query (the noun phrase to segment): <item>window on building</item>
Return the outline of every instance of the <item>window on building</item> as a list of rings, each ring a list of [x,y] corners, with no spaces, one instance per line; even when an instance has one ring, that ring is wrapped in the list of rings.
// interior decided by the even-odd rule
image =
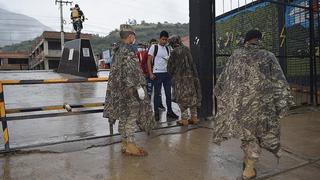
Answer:
[[[58,41],[49,41],[48,44],[48,49],[51,50],[61,50],[61,43]]]
[[[28,64],[28,59],[18,59],[10,58],[12,59],[8,59],[8,64]]]

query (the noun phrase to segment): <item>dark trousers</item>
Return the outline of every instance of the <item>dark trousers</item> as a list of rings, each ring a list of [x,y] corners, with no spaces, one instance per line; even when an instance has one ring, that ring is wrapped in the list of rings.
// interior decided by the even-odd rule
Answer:
[[[174,112],[172,111],[171,100],[171,79],[169,73],[154,73],[156,77],[156,78],[154,81],[154,86],[155,90],[154,95],[154,109],[155,113],[159,113],[159,107],[161,100],[161,88],[163,84],[165,92],[166,97],[166,101],[168,112]]]
[[[76,39],[80,39],[81,30],[83,29],[82,23],[81,20],[78,20],[73,22],[73,27],[76,32]]]
[[[153,89],[155,81],[156,80],[152,80],[148,77],[146,77],[147,87],[147,93],[150,99],[151,99]],[[159,95],[160,97],[160,103],[158,104],[162,104],[161,91]]]
[[[147,87],[147,93],[150,99],[152,95],[152,93],[153,87],[154,83],[155,82],[148,77],[146,77]]]

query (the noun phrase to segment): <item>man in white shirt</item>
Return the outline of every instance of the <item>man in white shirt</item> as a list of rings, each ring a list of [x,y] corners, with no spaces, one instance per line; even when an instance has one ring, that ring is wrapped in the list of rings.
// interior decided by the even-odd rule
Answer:
[[[168,40],[169,34],[167,31],[162,31],[160,34],[159,44],[152,45],[149,50],[148,55],[148,70],[150,78],[150,79],[154,80],[154,105],[155,117],[156,121],[160,120],[159,112],[160,98],[161,88],[163,84],[165,92],[166,97],[167,111],[167,119],[170,118],[176,119],[179,117],[173,112],[171,104],[171,78],[168,72],[167,73],[167,68],[168,60],[170,55],[170,51],[169,47],[166,46]]]

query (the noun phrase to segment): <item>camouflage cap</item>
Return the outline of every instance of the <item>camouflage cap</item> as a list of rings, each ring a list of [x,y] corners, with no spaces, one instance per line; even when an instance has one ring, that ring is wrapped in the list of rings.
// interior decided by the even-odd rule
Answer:
[[[176,35],[171,36],[168,40],[168,41],[171,46],[178,45],[182,45],[182,42],[180,36]]]
[[[123,24],[121,25],[120,26],[120,31],[127,32],[131,32],[135,33],[135,32],[132,26],[127,24]]]
[[[244,42],[250,41],[252,39],[256,39],[254,38],[261,39],[262,37],[262,33],[258,30],[255,29],[251,30],[246,33]]]

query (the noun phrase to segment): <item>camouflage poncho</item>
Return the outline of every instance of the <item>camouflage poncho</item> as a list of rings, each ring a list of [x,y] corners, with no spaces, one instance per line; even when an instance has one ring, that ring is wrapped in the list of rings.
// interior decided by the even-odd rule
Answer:
[[[231,137],[239,138],[246,141],[257,140],[260,144],[260,146],[276,154],[278,153],[280,146],[280,123],[279,119],[285,116],[289,106],[293,103],[289,87],[279,64],[275,56],[270,52],[261,49],[256,45],[248,45],[235,51],[229,59],[216,84],[214,93],[217,99],[218,109],[215,121],[214,134],[213,138],[215,143],[220,144],[222,141]]]
[[[200,84],[196,67],[194,63],[189,49],[185,46],[181,45],[173,50],[168,61],[168,71],[171,76],[172,80],[173,92],[173,96],[175,100],[180,106],[187,107],[199,107],[201,104],[201,93]]]
[[[130,110],[138,111],[137,124],[140,129],[148,132],[154,127],[155,123],[154,117],[152,111],[150,101],[147,97],[146,88],[146,83],[145,78],[140,68],[137,57],[136,58],[131,46],[126,44],[120,43],[118,47],[115,49],[115,53],[113,58],[113,62],[109,76],[108,87],[107,87],[105,108],[104,109],[103,115],[105,118],[109,118],[109,122],[113,124],[115,120],[120,120],[125,119],[129,116]],[[144,100],[140,100],[138,96],[137,89],[139,86],[143,87],[145,91],[146,96]]]

